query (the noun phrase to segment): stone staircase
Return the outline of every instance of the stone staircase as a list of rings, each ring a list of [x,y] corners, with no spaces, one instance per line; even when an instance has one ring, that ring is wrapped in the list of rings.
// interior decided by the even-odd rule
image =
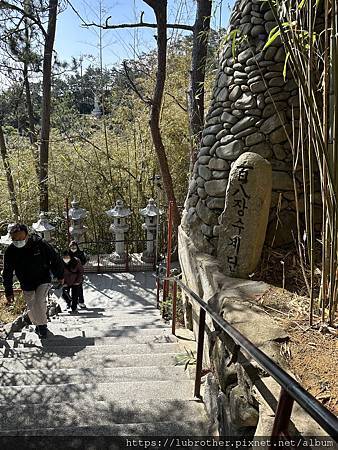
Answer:
[[[184,435],[197,436],[209,434],[208,425],[203,403],[193,400],[193,380],[183,366],[175,365],[175,355],[185,351],[162,318],[155,306],[154,281],[150,273],[132,274],[114,274],[90,275],[85,286],[85,298],[88,309],[73,315],[62,313],[49,323],[49,339],[41,341],[31,327],[0,341],[0,435],[5,436],[75,436],[163,436]]]

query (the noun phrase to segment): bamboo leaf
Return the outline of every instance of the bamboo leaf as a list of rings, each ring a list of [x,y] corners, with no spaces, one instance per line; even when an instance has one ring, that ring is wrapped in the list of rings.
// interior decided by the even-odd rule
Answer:
[[[230,37],[232,41],[231,43],[232,49],[232,57],[235,58],[236,54],[236,43],[237,35],[239,31],[238,29],[234,29],[236,30],[232,30],[231,34],[230,32]]]
[[[287,51],[284,63],[283,72],[283,76],[285,82],[286,80],[287,70],[287,66],[288,60],[290,56],[290,53],[288,52]]]
[[[269,38],[265,45],[264,44],[263,50],[264,50],[270,46],[276,39],[279,35],[280,37],[280,30],[279,30],[276,32],[272,35],[271,36],[271,31],[269,37]]]

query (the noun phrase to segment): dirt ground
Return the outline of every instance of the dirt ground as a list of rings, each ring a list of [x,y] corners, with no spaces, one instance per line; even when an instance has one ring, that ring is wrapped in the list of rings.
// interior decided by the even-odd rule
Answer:
[[[257,302],[260,307],[264,309],[266,313],[279,323],[289,333],[290,341],[281,346],[281,352],[297,380],[315,397],[334,413],[338,416],[338,327],[320,327],[320,317],[314,316],[314,328],[309,327],[308,318],[309,300],[308,298],[278,287],[271,287]]]
[[[17,318],[23,312],[25,308],[25,304],[23,298],[21,294],[15,294],[15,302],[10,306],[6,305],[6,300],[4,294],[0,293],[0,330],[2,325],[11,322]]]

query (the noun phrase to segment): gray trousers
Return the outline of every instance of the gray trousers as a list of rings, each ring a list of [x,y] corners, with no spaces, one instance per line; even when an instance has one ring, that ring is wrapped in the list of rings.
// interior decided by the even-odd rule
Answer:
[[[46,299],[49,288],[49,283],[39,285],[34,291],[23,291],[23,295],[27,306],[27,312],[32,324],[37,325],[47,325],[47,303]]]

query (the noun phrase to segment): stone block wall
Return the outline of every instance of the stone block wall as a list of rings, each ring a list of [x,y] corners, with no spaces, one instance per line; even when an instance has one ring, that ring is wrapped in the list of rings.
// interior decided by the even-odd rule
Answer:
[[[292,155],[288,136],[292,136],[292,128],[298,126],[297,121],[299,114],[298,88],[288,71],[286,80],[283,75],[285,51],[278,37],[268,49],[263,49],[270,31],[276,24],[268,3],[260,0],[237,0],[230,21],[230,30],[240,30],[234,56],[231,41],[226,44],[221,55],[219,68],[214,87],[210,109],[207,115],[198,157],[190,184],[181,227],[191,236],[199,249],[214,255],[218,239],[218,219],[224,208],[225,197],[231,164],[243,153],[248,151],[257,153],[271,162],[273,172],[272,197],[267,236],[267,240],[278,246],[293,241],[291,230],[296,228]],[[301,187],[302,179],[301,166],[296,171],[296,188]],[[279,211],[278,217],[283,224],[275,237],[277,207]],[[318,222],[320,225],[320,194],[314,199],[318,204]],[[300,196],[300,210],[303,206],[303,200]]]
[[[213,322],[207,313],[203,367],[211,369],[204,382],[203,400],[214,426],[212,430],[224,437],[236,436],[249,438],[267,436],[271,435],[273,421],[280,390],[279,384],[246,355],[239,353],[234,341],[230,337],[220,330],[217,324]],[[200,252],[184,231],[179,229],[179,256],[184,282],[219,314],[271,358],[287,370],[284,359],[281,355],[281,345],[289,340],[287,333],[262,310],[253,303],[270,287],[266,283],[228,277],[223,274],[219,263],[213,256]],[[295,406],[289,431],[293,435],[302,434],[316,436],[325,436],[324,431],[299,407]],[[189,326],[198,336],[199,312],[199,305],[184,295],[184,305],[189,314]]]

